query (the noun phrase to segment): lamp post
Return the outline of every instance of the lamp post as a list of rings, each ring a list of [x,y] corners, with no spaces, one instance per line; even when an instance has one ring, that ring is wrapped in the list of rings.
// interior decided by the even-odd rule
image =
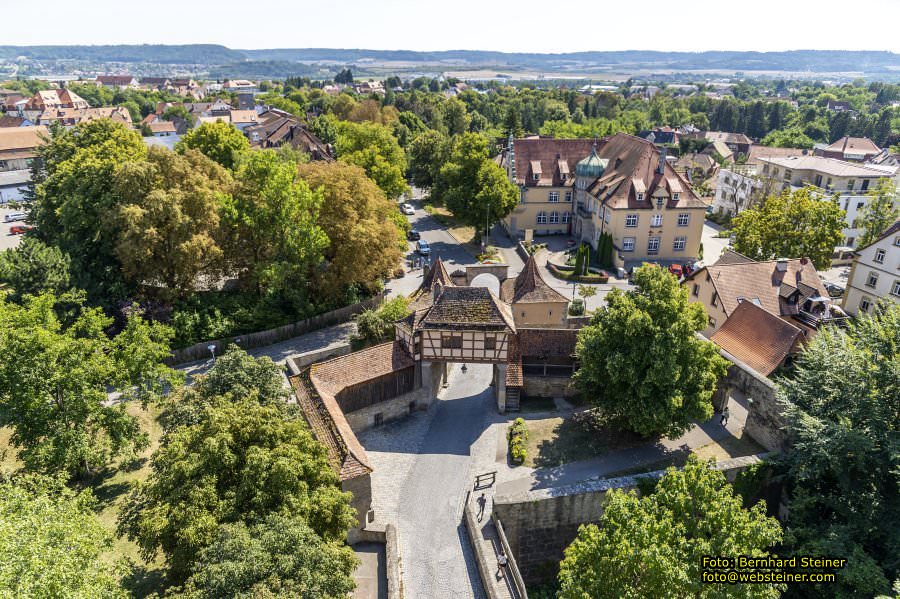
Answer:
[[[211,344],[207,346],[207,348],[210,352],[212,357],[212,359],[215,363],[215,352],[216,346],[215,344]]]

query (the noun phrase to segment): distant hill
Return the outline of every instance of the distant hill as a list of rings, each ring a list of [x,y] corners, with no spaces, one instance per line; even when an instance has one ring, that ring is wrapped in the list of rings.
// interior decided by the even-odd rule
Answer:
[[[7,59],[23,56],[40,61],[76,60],[98,62],[141,62],[163,64],[190,64],[210,67],[209,71],[225,76],[258,73],[261,77],[312,73],[316,71],[295,63],[331,63],[337,65],[395,62],[399,61],[415,65],[438,65],[446,67],[497,67],[505,69],[557,71],[576,70],[666,70],[683,71],[707,69],[725,71],[786,71],[819,73],[840,72],[861,72],[872,75],[889,74],[894,78],[900,76],[900,54],[881,51],[830,51],[804,50],[780,52],[724,52],[599,51],[553,54],[511,53],[471,50],[455,50],[432,52],[401,50],[336,49],[316,48],[239,50],[211,44],[190,45],[22,46],[0,46],[0,58]]]
[[[37,60],[76,60],[102,62],[147,62],[167,64],[192,64],[215,65],[246,60],[246,54],[220,45],[206,44],[194,44],[190,45],[108,45],[88,46],[84,45],[62,46],[0,46],[0,58],[11,59],[22,56]]]

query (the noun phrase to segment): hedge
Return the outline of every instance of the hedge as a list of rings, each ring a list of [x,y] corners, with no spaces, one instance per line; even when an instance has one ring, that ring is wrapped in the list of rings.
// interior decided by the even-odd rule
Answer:
[[[528,436],[528,431],[525,421],[521,417],[515,419],[510,426],[508,430],[508,435],[509,453],[513,462],[519,464],[523,463],[526,459],[527,453],[525,444]]]
[[[548,262],[547,267],[551,274],[560,279],[570,281],[585,283],[607,283],[610,275],[597,273],[590,273],[586,275],[582,275],[578,276],[574,275],[574,269],[568,269],[562,268],[552,263]]]

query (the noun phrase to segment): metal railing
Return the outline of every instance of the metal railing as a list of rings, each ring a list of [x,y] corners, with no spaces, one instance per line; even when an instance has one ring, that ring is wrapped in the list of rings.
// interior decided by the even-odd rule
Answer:
[[[509,544],[504,530],[502,524],[496,514],[492,509],[491,517],[498,535],[504,554],[507,558],[507,567],[512,575],[513,583],[516,591],[520,599],[528,599],[527,589]]]

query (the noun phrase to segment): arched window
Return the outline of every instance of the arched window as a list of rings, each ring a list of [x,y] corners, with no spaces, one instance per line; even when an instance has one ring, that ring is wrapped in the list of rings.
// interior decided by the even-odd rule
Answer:
[[[537,224],[546,224],[547,222],[547,213],[544,211],[540,211],[537,215],[536,222],[537,220]]]

